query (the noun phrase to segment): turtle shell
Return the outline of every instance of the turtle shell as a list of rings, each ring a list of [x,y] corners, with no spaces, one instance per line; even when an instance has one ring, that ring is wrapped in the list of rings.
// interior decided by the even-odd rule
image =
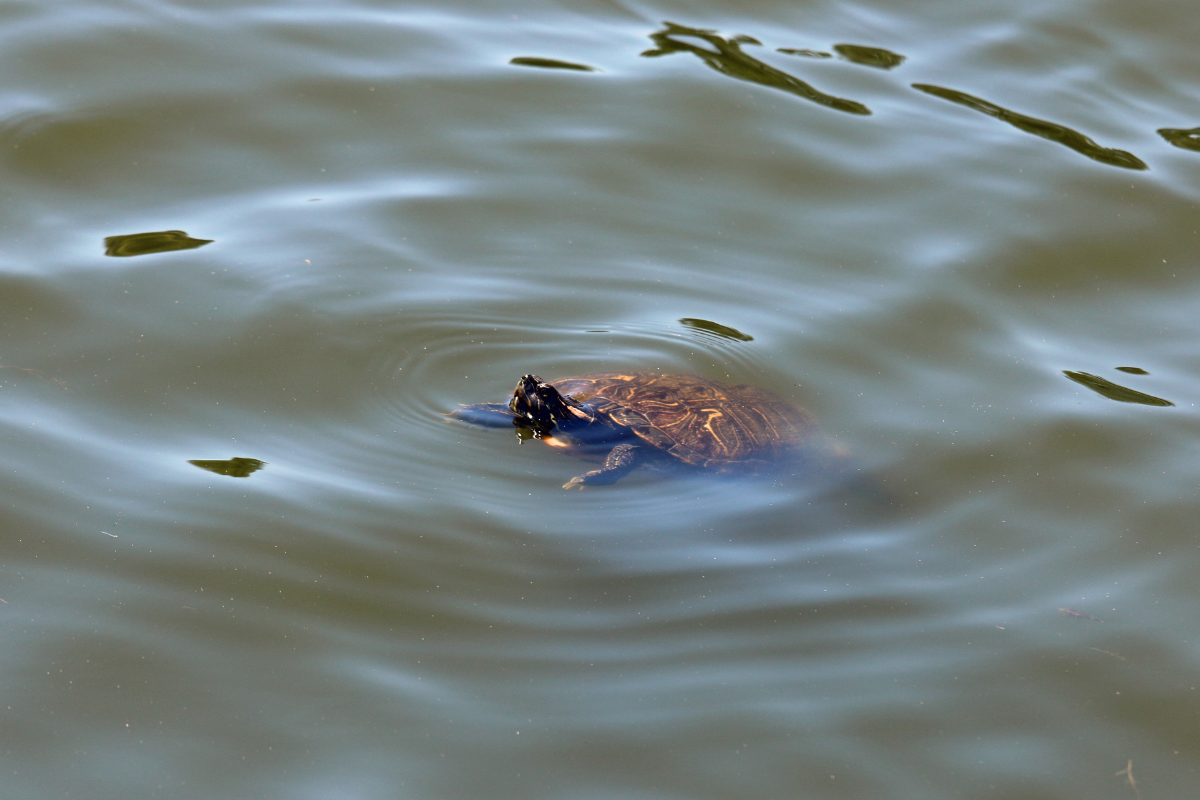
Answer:
[[[745,385],[731,385],[694,375],[675,375],[646,372],[599,373],[553,381],[555,388],[579,402],[589,404],[616,424],[627,427],[644,441],[690,465],[724,471],[752,471],[800,452],[815,435],[816,428],[810,416],[804,411],[763,390]]]

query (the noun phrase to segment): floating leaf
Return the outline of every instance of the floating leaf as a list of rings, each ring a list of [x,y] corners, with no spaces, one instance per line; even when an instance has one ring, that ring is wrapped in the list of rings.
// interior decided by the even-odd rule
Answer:
[[[848,44],[837,44],[832,48],[843,58],[854,63],[875,68],[889,70],[898,66],[905,60],[905,56],[880,48]]]
[[[235,457],[228,460],[190,460],[187,462],[202,469],[218,474],[238,478],[244,478],[263,468],[266,462],[252,458]]]
[[[561,69],[578,71],[595,72],[595,68],[587,65],[553,59],[534,57],[517,57],[510,60],[509,64],[513,65],[552,69]]]
[[[117,257],[128,257],[155,253],[198,248],[214,241],[193,238],[189,237],[186,232],[178,230],[163,231],[105,237],[106,255]]]
[[[753,341],[753,337],[730,327],[706,320],[693,318],[683,318],[678,321],[686,327],[698,330],[721,338],[739,341]]]
[[[1171,407],[1175,404],[1164,399],[1140,392],[1114,383],[1104,378],[1084,372],[1076,372],[1064,370],[1063,374],[1070,379],[1110,399],[1121,402],[1141,404],[1162,407]]]

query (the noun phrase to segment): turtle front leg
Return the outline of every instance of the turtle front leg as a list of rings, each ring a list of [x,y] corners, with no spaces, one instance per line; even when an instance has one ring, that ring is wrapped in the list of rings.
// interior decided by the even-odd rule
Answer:
[[[586,486],[605,485],[612,484],[633,470],[640,462],[645,449],[635,445],[626,443],[618,445],[612,449],[607,457],[603,468],[591,471],[571,479],[561,488],[568,489],[577,488],[581,489]]]

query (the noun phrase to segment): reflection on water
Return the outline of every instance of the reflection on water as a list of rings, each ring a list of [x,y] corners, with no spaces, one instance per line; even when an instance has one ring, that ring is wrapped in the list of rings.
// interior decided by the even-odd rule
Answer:
[[[227,460],[189,460],[188,463],[213,473],[238,478],[244,478],[265,467],[265,462],[253,458],[235,457]]]
[[[1004,121],[1025,132],[1057,142],[1098,162],[1127,169],[1146,170],[1148,166],[1131,153],[1117,149],[1101,147],[1083,134],[1059,124],[1018,113],[963,92],[928,84],[912,84],[918,90],[950,101]]]
[[[1063,616],[1076,619],[1095,621],[1102,621],[1102,620],[1072,608],[1060,608],[1058,610]]]
[[[179,230],[163,231],[111,236],[105,238],[104,242],[106,247],[105,254],[109,256],[122,257],[137,256],[155,253],[199,248],[213,241],[189,237],[186,232]]]
[[[1189,129],[1162,128],[1157,131],[1164,139],[1174,146],[1179,148],[1200,151],[1200,127]]]
[[[1102,377],[1087,373],[1064,370],[1063,374],[1070,379],[1110,399],[1122,402],[1162,407],[1174,406],[1175,404],[1170,401],[1117,384]],[[1131,368],[1126,368],[1122,371],[1133,372]],[[1142,372],[1134,374],[1146,374]]]
[[[807,83],[746,54],[741,49],[742,44],[761,45],[759,41],[747,36],[738,36],[728,39],[720,37],[713,30],[691,28],[667,22],[665,29],[649,35],[658,47],[641,53],[648,58],[683,52],[690,52],[702,59],[711,68],[729,77],[784,91],[826,107],[852,114],[869,115],[871,110],[859,102],[832,96],[819,91]],[[715,51],[682,39],[680,37],[697,38],[712,46]]]
[[[783,54],[812,58],[832,58],[832,53],[808,49],[788,48],[777,48],[776,51]]]
[[[743,45],[762,45],[759,40],[745,35],[723,38],[710,29],[692,28],[665,21],[665,28],[649,35],[658,47],[643,52],[642,56],[655,57],[680,52],[689,52],[699,57],[714,70],[729,77],[787,92],[827,107],[853,114],[868,115],[872,112],[862,103],[820,92],[809,84],[748,55],[741,49]],[[1148,165],[1132,153],[1120,149],[1103,147],[1082,133],[1061,124],[1025,115],[961,91],[924,83],[913,83],[911,88],[942,98],[1001,120],[1025,132],[1059,143],[1100,163],[1132,170],[1148,170]],[[894,69],[907,60],[905,56],[883,48],[843,43],[833,45],[833,50],[844,59],[856,64],[884,70]],[[1175,147],[1200,151],[1200,128],[1188,129],[1161,128],[1157,132]],[[782,54],[821,59],[830,58],[832,53],[810,49],[776,48]],[[713,48],[705,47],[686,39],[699,39]]]
[[[582,64],[553,59],[537,57],[516,57],[511,59],[509,63],[513,65],[552,69],[560,69],[592,72],[597,70],[593,67]]]
[[[5,370],[10,372],[0,372],[0,387],[4,387],[10,380],[18,375],[27,376],[33,376],[51,382],[59,388],[67,392],[71,391],[62,380],[41,370],[32,368],[6,364],[0,364],[0,370]]]

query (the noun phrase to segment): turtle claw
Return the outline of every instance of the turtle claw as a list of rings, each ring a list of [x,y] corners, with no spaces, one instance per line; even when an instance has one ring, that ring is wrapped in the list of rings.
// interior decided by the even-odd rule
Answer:
[[[621,470],[607,468],[599,470],[593,470],[573,478],[563,485],[562,489],[583,489],[587,486],[606,485],[613,483],[627,472],[628,468]]]

